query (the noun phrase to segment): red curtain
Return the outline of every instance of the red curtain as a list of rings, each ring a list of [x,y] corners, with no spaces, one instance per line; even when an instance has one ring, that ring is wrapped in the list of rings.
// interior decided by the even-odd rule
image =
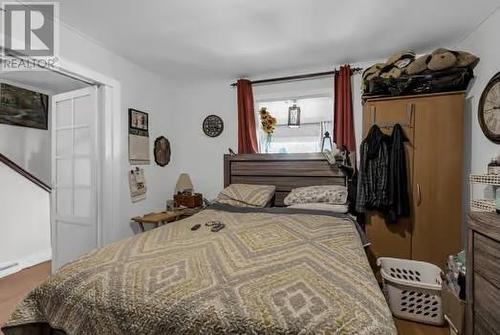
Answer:
[[[349,65],[340,66],[340,70],[335,73],[334,82],[334,140],[340,150],[344,144],[350,152],[356,151],[356,147],[354,129],[353,111],[352,106],[351,77],[352,72]]]
[[[237,81],[238,118],[238,153],[243,154],[258,153],[258,146],[256,129],[254,105],[252,85],[249,80],[241,79]]]

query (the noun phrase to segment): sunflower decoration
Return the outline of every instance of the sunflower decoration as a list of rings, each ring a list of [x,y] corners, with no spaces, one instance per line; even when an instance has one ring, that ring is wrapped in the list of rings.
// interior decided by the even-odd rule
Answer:
[[[277,119],[270,114],[266,107],[262,107],[259,112],[260,116],[261,124],[265,133],[269,135],[271,135],[274,131],[276,127],[277,123]]]

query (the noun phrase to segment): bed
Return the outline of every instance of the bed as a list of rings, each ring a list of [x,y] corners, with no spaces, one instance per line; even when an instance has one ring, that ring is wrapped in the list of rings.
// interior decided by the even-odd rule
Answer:
[[[191,217],[109,245],[82,257],[64,267],[26,297],[2,329],[6,335],[43,334],[356,334],[397,334],[391,314],[368,263],[356,228],[348,215],[280,207],[262,208],[243,208],[224,205],[215,205]],[[276,204],[281,204],[284,195],[294,187],[330,183],[344,183],[341,173],[327,163],[319,154],[302,155],[242,155],[225,157],[225,184],[239,182],[276,185],[277,191]],[[225,228],[215,233],[204,225],[212,220],[225,223]],[[197,223],[202,227],[195,231],[190,230]]]

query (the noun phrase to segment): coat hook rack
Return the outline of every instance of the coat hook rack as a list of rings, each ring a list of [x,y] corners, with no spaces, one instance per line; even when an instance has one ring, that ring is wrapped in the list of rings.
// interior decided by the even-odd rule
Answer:
[[[414,106],[416,106],[412,103],[408,103],[406,110],[407,114],[407,121],[404,123],[397,122],[379,123],[376,122],[376,110],[375,106],[371,106],[370,108],[371,120],[371,126],[376,125],[380,128],[388,129],[393,128],[396,124],[400,124],[402,128],[413,128],[413,122]]]

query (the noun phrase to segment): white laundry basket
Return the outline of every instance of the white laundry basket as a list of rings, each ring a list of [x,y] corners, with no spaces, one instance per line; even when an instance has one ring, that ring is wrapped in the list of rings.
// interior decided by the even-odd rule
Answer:
[[[383,289],[390,308],[394,316],[414,321],[436,325],[440,325],[444,324],[444,320],[441,303],[441,269],[435,265],[425,262],[393,258],[382,257],[377,259],[377,265],[382,268],[380,270],[383,280]]]

